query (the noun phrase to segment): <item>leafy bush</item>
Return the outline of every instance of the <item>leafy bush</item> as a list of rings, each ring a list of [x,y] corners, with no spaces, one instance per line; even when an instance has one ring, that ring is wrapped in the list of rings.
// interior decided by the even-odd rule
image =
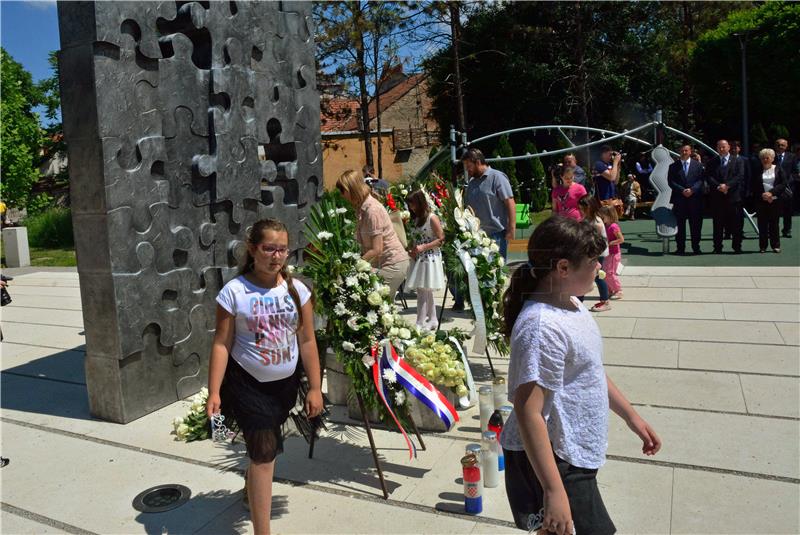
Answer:
[[[27,228],[29,242],[32,247],[46,248],[69,247],[74,245],[72,220],[70,209],[56,207],[28,217],[23,221]]]

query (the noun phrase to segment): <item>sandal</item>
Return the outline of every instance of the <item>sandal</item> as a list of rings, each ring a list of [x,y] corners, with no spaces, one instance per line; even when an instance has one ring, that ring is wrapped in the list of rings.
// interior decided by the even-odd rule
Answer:
[[[610,294],[609,298],[612,300],[619,300],[623,298],[624,296],[623,292],[622,291],[618,291],[611,294]]]
[[[601,301],[592,306],[590,310],[592,312],[601,312],[610,310],[611,308],[608,303],[608,301]]]

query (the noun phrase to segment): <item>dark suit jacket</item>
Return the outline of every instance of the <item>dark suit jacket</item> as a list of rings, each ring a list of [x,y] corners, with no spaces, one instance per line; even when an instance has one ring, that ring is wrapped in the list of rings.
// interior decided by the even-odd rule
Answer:
[[[772,191],[773,196],[780,198],[788,183],[787,175],[782,168],[783,167],[775,166],[776,172],[775,180]],[[759,172],[754,172],[751,181],[751,190],[754,197],[757,201],[761,200],[761,196],[764,192],[763,181],[762,182],[763,167]]]
[[[793,181],[799,180],[796,173],[796,161],[795,156],[788,151],[784,153],[782,161],[780,166],[785,176],[790,183]],[[776,154],[775,163],[777,164],[778,157]]]
[[[701,163],[691,159],[689,165],[688,174],[684,174],[683,167],[683,163],[680,159],[669,166],[668,173],[668,183],[672,191],[670,203],[674,204],[701,203],[703,190],[704,178],[704,169]],[[692,189],[693,195],[689,198],[684,197],[682,191],[688,188]]]
[[[709,193],[712,201],[727,200],[731,202],[741,202],[744,188],[745,172],[745,162],[743,158],[729,155],[728,164],[724,167],[721,166],[721,159],[718,155],[710,162],[706,170],[706,180],[709,186]],[[727,194],[720,193],[716,188],[722,184],[727,184],[729,188]]]

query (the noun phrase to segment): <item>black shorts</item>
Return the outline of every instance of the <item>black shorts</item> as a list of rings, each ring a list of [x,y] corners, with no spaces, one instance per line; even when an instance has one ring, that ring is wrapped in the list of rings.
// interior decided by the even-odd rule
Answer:
[[[300,373],[300,365],[293,375],[285,379],[261,383],[238,364],[231,356],[228,361],[220,392],[221,404],[221,411],[226,417],[226,422],[234,421],[243,434],[250,459],[258,463],[272,462],[283,450],[283,432],[282,428],[297,400]]]
[[[597,470],[575,467],[556,456],[555,460],[568,497],[576,535],[608,535],[616,533],[616,529],[603,503],[596,481]],[[506,491],[516,526],[521,529],[528,530],[532,528],[528,523],[533,517],[543,511],[543,490],[525,452],[504,450]]]

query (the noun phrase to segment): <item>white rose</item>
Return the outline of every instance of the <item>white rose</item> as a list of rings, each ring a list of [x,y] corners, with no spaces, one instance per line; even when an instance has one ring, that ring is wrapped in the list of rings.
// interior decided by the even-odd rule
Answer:
[[[360,258],[356,263],[356,267],[357,271],[362,272],[368,272],[372,269],[370,263],[365,260]]]
[[[505,264],[505,262],[502,256],[498,256],[497,258],[497,262],[500,267],[504,266]]]
[[[499,252],[499,247],[496,242],[492,242],[489,246],[490,250],[495,253]]]
[[[385,314],[381,316],[381,321],[384,327],[389,328],[393,325],[394,321],[393,315],[389,314]]]
[[[189,427],[185,424],[181,424],[176,430],[176,437],[181,440],[184,440],[187,436],[189,431]]]
[[[370,354],[366,354],[362,357],[362,361],[367,368],[371,368],[375,363],[375,361],[374,357]]]
[[[179,426],[183,424],[183,418],[179,417],[176,417],[173,421],[173,429],[176,430],[180,427]]]
[[[383,300],[383,298],[378,292],[374,291],[367,296],[367,301],[370,305],[377,306],[381,304]]]
[[[406,340],[411,338],[411,334],[410,330],[404,327],[399,329],[398,334],[401,339],[406,339]]]
[[[488,237],[484,237],[481,242],[484,247],[489,247],[492,242]]]
[[[396,327],[392,327],[389,331],[389,335],[393,337],[394,337],[398,336],[399,332],[399,329]]]
[[[358,323],[358,318],[354,316],[354,317],[349,318],[347,321],[347,326],[352,330],[359,330],[360,327]]]
[[[346,341],[345,340],[342,344],[342,348],[346,351],[351,352],[355,351],[355,346],[353,343]]]
[[[196,400],[198,401],[193,402],[191,406],[191,410],[194,412],[199,412],[203,409],[205,408],[205,404],[200,400]]]
[[[379,292],[383,297],[389,296],[390,290],[389,286],[385,285],[382,285],[379,290]]]

